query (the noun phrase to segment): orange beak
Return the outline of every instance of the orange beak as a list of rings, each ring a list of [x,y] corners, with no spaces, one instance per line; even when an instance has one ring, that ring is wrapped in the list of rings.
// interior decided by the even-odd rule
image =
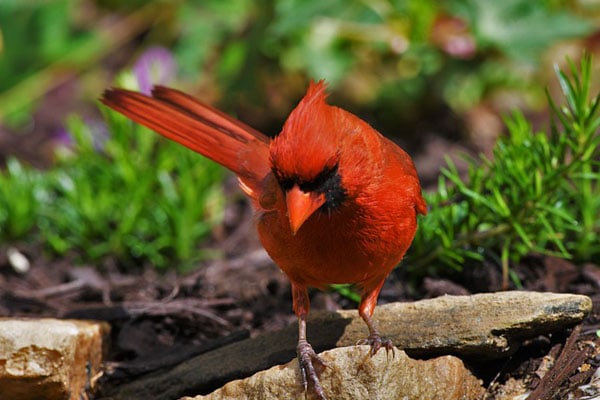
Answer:
[[[294,236],[306,220],[318,209],[326,202],[325,195],[321,193],[307,192],[303,191],[296,185],[286,193],[286,199],[288,216],[291,230]]]

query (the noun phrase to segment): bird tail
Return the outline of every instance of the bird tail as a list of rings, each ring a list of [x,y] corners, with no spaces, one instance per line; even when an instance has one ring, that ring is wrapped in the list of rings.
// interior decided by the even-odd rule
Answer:
[[[153,89],[151,96],[128,90],[115,88],[106,90],[101,99],[102,103],[171,140],[175,141],[204,156],[222,165],[238,175],[242,187],[251,197],[255,197],[262,181],[270,171],[269,160],[269,138],[265,135],[236,119],[178,90],[158,86]]]

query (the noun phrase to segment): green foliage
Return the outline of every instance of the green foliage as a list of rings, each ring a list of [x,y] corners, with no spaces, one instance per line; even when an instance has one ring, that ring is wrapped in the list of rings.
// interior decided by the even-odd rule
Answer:
[[[468,167],[467,177],[462,178],[451,160],[439,180],[437,193],[428,196],[430,214],[423,218],[407,263],[415,274],[427,274],[449,267],[460,270],[466,265],[473,265],[485,258],[501,262],[506,280],[510,263],[516,263],[524,256],[533,252],[574,259],[577,263],[599,259],[600,213],[600,136],[597,131],[600,126],[599,96],[590,98],[591,57],[585,56],[578,70],[570,61],[570,78],[564,71],[556,71],[567,103],[557,107],[549,96],[553,120],[550,132],[535,132],[522,114],[518,111],[505,120],[509,134],[499,140],[494,149],[492,158],[482,157],[478,160],[467,157]]]
[[[93,59],[94,52],[98,50],[95,35],[76,25],[74,14],[73,0],[29,1],[5,0],[0,2],[0,119],[6,118],[15,123],[28,119],[32,100],[41,95],[40,90],[45,90],[52,85],[52,81],[57,80],[56,76],[42,76],[37,74],[49,66],[61,63],[65,69],[77,64],[86,65],[88,60]]]
[[[7,162],[6,170],[0,173],[0,242],[12,241],[13,242],[25,240],[34,229],[37,221],[37,217],[41,203],[44,199],[45,187],[46,182],[43,177],[42,173],[36,170],[25,167],[14,158],[10,158]]]
[[[389,31],[377,7],[364,2],[338,0],[326,2],[306,2],[295,0],[294,1],[276,1],[274,9],[276,18],[268,28],[269,35],[265,37],[264,45],[269,53],[277,57],[284,68],[291,71],[300,70],[307,71],[309,76],[324,78],[334,85],[347,75],[359,60],[351,44],[361,45],[367,42],[385,47],[385,43],[393,32]]]
[[[326,78],[334,87],[345,82],[351,87],[361,81],[370,85],[356,101],[374,101],[377,108],[391,103],[396,106],[393,112],[397,120],[398,111],[411,112],[415,104],[442,93],[449,105],[461,112],[480,101],[494,88],[509,88],[522,91],[537,89],[526,84],[528,77],[524,76],[522,64],[536,64],[544,50],[561,40],[585,35],[592,30],[592,25],[574,14],[568,4],[563,2],[558,9],[546,1],[513,0],[497,2],[493,0],[440,2],[431,0],[400,0],[388,2],[373,2],[338,0],[324,2],[295,0],[273,1],[273,19],[251,45],[260,48],[263,54],[277,62],[287,73],[302,72],[316,79]],[[450,55],[436,39],[433,33],[447,16],[456,16],[465,22],[464,41],[473,40],[472,55],[465,49],[463,54]],[[439,34],[438,41],[449,40],[450,34]],[[453,100],[459,94],[462,98],[460,102]]]
[[[11,160],[6,171],[0,175],[0,239],[8,241],[24,240],[40,243],[55,255],[75,254],[82,263],[97,263],[109,258],[126,267],[150,263],[159,268],[175,267],[182,269],[189,267],[206,254],[199,250],[198,244],[221,217],[223,199],[218,184],[222,178],[222,169],[213,163],[180,146],[162,139],[157,135],[113,112],[106,112],[111,135],[104,138],[75,116],[69,122],[69,129],[75,142],[73,149],[63,151],[55,167],[47,171],[36,171]]]
[[[549,1],[507,0],[503,1],[487,0],[460,0],[452,2],[451,8],[455,13],[468,19],[473,27],[478,42],[484,50],[495,49],[500,51],[512,59],[524,61],[534,60],[541,55],[548,45],[562,39],[581,36],[590,31],[592,27],[590,23],[569,13],[565,13],[563,9],[555,9]]]
[[[0,58],[0,78],[0,91],[7,89],[10,85],[32,73],[46,64],[52,63],[71,50],[76,45],[78,38],[71,23],[70,2],[66,0],[56,0],[48,2],[10,1],[2,1],[0,9],[0,28],[3,32],[1,49],[3,54]]]
[[[370,2],[358,0],[307,1],[301,0],[212,0],[124,2],[100,0],[90,2],[65,0],[33,1],[3,0],[0,11],[0,118],[9,118],[12,125],[25,122],[31,104],[53,88],[57,73],[70,71],[96,85],[101,61],[143,30],[142,46],[172,44],[183,77],[188,81],[198,80],[222,93],[225,109],[240,105],[240,98],[259,104],[273,100],[266,95],[272,82],[290,81],[293,88],[299,74],[328,80],[333,87],[342,86],[350,101],[372,108],[383,125],[397,122],[399,116],[408,119],[433,102],[443,102],[461,113],[486,98],[495,89],[510,89],[520,93],[533,92],[527,99],[543,99],[539,85],[531,85],[533,70],[522,66],[536,64],[544,50],[564,39],[583,36],[591,31],[591,15],[578,16],[580,10],[576,4],[562,0],[531,1],[527,0],[471,0],[467,1],[401,0]],[[446,28],[463,23],[464,27],[460,41],[472,43],[471,50],[462,50],[462,54],[450,54],[441,42],[452,39]],[[131,20],[122,26],[100,24],[94,16],[120,12],[122,16],[105,19],[115,21]]]
[[[248,45],[237,39],[236,35],[251,20],[256,9],[250,0],[211,1],[199,0],[194,0],[181,3],[177,10],[177,17],[182,29],[181,38],[174,49],[183,73],[188,76],[193,77],[197,75],[201,65],[211,61],[215,51],[220,53],[218,67],[224,79],[230,79],[238,74],[244,66],[244,61]]]
[[[224,101],[239,106],[240,98],[267,101],[262,95],[268,88],[268,83],[290,80],[299,75],[328,80],[332,87],[344,86],[346,95],[353,101],[378,110],[378,120],[388,118],[397,122],[399,113],[407,118],[433,99],[445,102],[456,111],[464,111],[479,102],[496,89],[510,89],[519,92],[534,92],[533,100],[544,98],[540,86],[531,84],[532,66],[538,63],[543,52],[561,40],[583,36],[592,31],[592,25],[576,14],[577,9],[571,2],[515,0],[497,2],[493,0],[471,1],[398,0],[381,2],[367,2],[359,0],[306,1],[302,0],[236,0],[224,2],[220,0],[195,0],[181,3],[176,7],[174,24],[179,31],[174,51],[185,77],[213,84],[223,93]],[[453,33],[434,33],[464,22],[464,32],[460,33],[463,43],[472,42],[472,50],[463,49],[461,54],[449,54],[441,42],[452,39]],[[458,19],[445,25],[443,20],[450,17]]]
[[[538,66],[545,51],[562,40],[584,36],[592,31],[593,27],[591,23],[575,13],[576,9],[570,7],[568,2],[513,0],[502,1],[486,0],[458,0],[447,3],[449,14],[459,17],[467,21],[477,47],[477,57],[463,61],[450,59],[444,60],[441,67],[434,76],[438,77],[444,101],[453,109],[460,112],[468,110],[497,91],[509,91],[522,94],[534,106],[540,106],[544,100],[543,85],[535,81],[532,67]]]

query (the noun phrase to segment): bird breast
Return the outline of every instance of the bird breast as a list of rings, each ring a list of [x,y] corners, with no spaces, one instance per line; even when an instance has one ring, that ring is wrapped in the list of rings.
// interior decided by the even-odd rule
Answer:
[[[385,206],[385,212],[369,206],[368,202],[363,205],[355,201],[346,203],[333,212],[318,211],[305,222],[294,236],[291,232],[285,206],[261,213],[258,218],[258,232],[263,245],[273,260],[294,283],[321,288],[330,284],[341,283],[351,283],[360,285],[374,279],[385,278],[400,261],[412,240],[416,230],[416,210],[397,201],[393,202],[393,207]],[[376,205],[381,202],[372,202]]]

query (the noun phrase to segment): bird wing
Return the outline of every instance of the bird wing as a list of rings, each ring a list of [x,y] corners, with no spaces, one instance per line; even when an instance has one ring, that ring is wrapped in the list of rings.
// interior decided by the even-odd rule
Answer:
[[[425,215],[427,214],[427,206],[423,197],[416,169],[413,161],[409,155],[401,148],[390,140],[385,137],[385,141],[390,142],[386,144],[386,149],[392,150],[394,156],[403,170],[401,176],[409,177],[412,185],[414,188],[414,197],[415,207],[418,213]]]

